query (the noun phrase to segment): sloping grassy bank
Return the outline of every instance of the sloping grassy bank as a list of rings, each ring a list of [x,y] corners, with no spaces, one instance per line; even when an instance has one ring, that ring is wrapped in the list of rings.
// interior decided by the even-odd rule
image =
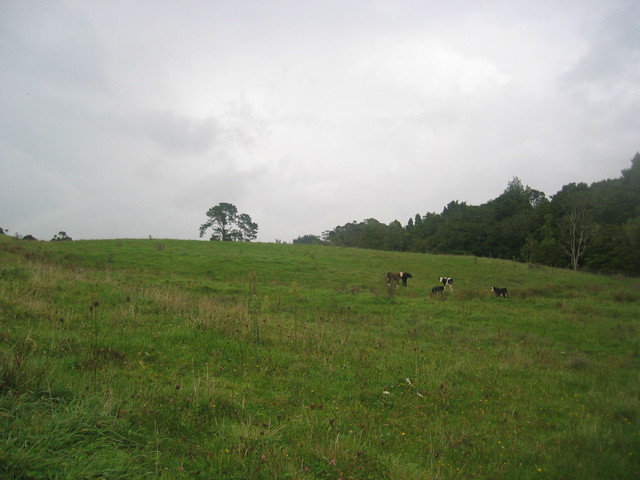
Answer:
[[[64,242],[26,242],[0,236],[0,478],[160,478],[301,479],[564,478],[634,478],[640,473],[640,362],[639,319],[640,282],[474,257],[436,256],[310,246],[154,240],[111,240]],[[383,277],[388,270],[412,272],[408,287],[388,288]],[[441,275],[454,277],[456,288],[442,296],[429,294]],[[510,299],[497,299],[489,290],[492,285],[509,288]]]

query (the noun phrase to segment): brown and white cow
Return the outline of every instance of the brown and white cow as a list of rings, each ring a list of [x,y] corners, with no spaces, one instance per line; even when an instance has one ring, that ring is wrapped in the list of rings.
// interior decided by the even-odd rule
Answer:
[[[412,278],[412,274],[405,272],[387,272],[386,276],[388,285],[391,286],[393,281],[397,287],[402,280],[402,286],[407,286],[407,282],[408,278]]]

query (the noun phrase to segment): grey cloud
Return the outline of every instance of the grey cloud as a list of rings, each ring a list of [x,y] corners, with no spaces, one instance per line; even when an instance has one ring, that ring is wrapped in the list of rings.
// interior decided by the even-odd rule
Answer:
[[[137,116],[137,128],[141,130],[153,141],[171,153],[181,152],[190,153],[199,153],[206,152],[221,135],[221,127],[215,119],[209,118],[200,120],[177,115],[171,112],[148,112]]]
[[[244,150],[252,148],[261,142],[269,133],[264,124],[264,120],[258,117],[248,105],[232,105],[222,111],[202,118],[191,115],[186,115],[167,110],[160,111],[140,109],[110,115],[109,120],[114,129],[118,129],[123,135],[145,137],[169,155],[182,154],[191,156],[208,154],[212,152],[221,157],[226,155],[231,157],[234,150]]]
[[[585,26],[585,35],[589,43],[588,50],[562,78],[565,87],[581,90],[585,94],[591,94],[592,100],[598,100],[597,95],[603,95],[602,99],[640,102],[640,4],[636,1],[626,1],[618,4],[595,24]]]

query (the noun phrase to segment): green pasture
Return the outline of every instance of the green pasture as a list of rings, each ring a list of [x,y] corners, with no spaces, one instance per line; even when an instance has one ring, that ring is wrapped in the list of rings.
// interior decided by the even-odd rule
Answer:
[[[104,240],[61,242],[31,242],[0,235],[0,479],[164,478],[243,479],[623,479],[640,477],[640,279],[600,276],[488,258],[400,253],[304,245],[165,240]],[[407,287],[388,288],[385,278],[386,271],[412,272]],[[431,289],[443,274],[455,278],[455,290],[432,296]],[[496,298],[490,291],[492,285],[509,288],[510,298]]]

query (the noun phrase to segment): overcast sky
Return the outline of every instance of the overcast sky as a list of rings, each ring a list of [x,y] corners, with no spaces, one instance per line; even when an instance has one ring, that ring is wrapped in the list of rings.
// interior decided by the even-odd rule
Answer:
[[[318,234],[348,222],[375,218],[385,224],[397,219],[404,225],[417,213],[440,212],[452,199],[478,205],[499,196],[513,177],[551,197],[566,184],[617,178],[640,148],[640,0],[631,0],[207,0],[1,0],[0,13],[0,227],[46,240],[62,230],[75,239],[108,238],[195,238],[209,208],[221,202],[230,202],[260,225],[258,241],[290,240],[305,234]]]

